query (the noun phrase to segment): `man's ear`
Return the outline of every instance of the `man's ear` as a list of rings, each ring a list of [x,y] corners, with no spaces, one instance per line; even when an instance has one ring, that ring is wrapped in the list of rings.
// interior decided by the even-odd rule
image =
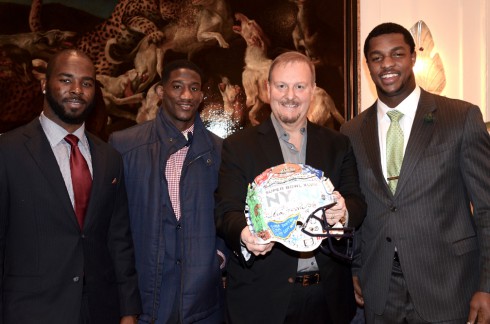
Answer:
[[[40,78],[41,89],[43,94],[47,93],[46,92],[45,87],[46,89],[46,78],[42,78],[41,80]]]
[[[416,60],[417,54],[415,50],[414,51],[411,55],[412,62],[412,66],[414,66],[416,62]]]
[[[163,99],[164,95],[164,93],[163,86],[160,84],[158,84],[155,89],[159,99]]]

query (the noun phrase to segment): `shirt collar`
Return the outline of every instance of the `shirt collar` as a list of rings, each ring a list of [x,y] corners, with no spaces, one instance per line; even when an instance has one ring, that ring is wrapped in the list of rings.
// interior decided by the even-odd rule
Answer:
[[[278,138],[282,139],[286,141],[290,141],[289,140],[290,135],[286,132],[279,122],[275,117],[273,113],[271,113],[271,120],[278,137]],[[305,124],[300,130],[301,135],[305,135],[307,123],[305,121]]]
[[[58,145],[63,139],[64,141],[65,136],[69,134],[65,129],[47,117],[45,115],[42,111],[39,120],[41,125],[47,137],[51,147]],[[83,123],[76,131],[71,133],[79,138],[81,144],[88,147],[88,143],[87,139],[85,135],[85,124]]]
[[[407,117],[413,120],[414,119],[420,97],[421,93],[420,87],[417,85],[410,95],[406,98],[397,106],[393,108],[389,107],[378,98],[377,102],[377,106],[378,120],[385,118],[389,118],[386,113],[390,110],[395,109],[403,113],[403,118]]]
[[[181,132],[188,141],[188,138],[189,140],[188,135],[191,131],[193,134],[194,130],[194,124],[192,124],[189,128]]]

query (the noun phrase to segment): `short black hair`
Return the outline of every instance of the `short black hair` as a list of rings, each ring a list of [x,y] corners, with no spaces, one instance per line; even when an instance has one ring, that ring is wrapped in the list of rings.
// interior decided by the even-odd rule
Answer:
[[[49,80],[51,76],[53,70],[58,60],[61,56],[76,55],[84,58],[91,62],[93,66],[93,63],[89,56],[84,52],[80,50],[76,49],[65,49],[56,53],[49,59],[46,70],[46,80]]]
[[[405,42],[409,45],[411,54],[415,52],[415,43],[411,33],[404,27],[398,24],[390,22],[386,22],[388,23],[383,23],[375,27],[368,35],[365,41],[364,46],[364,56],[367,58],[369,47],[370,40],[375,37],[382,35],[395,33],[396,34],[403,34]]]
[[[163,85],[169,80],[171,72],[182,68],[191,70],[199,74],[202,83],[203,82],[204,76],[204,75],[201,69],[194,63],[188,60],[182,59],[178,59],[180,60],[176,60],[172,61],[165,65],[163,71],[161,79],[161,84]]]

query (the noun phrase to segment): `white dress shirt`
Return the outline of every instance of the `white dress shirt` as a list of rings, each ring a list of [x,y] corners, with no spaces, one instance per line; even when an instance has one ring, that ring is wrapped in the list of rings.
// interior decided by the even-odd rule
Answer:
[[[421,91],[419,87],[417,86],[412,93],[397,106],[393,108],[390,108],[379,99],[377,101],[377,110],[378,132],[381,162],[383,174],[386,182],[387,182],[386,147],[386,138],[388,129],[390,125],[391,121],[387,113],[391,109],[395,109],[404,114],[400,120],[399,123],[404,135],[404,147],[403,152],[405,153],[415,115],[420,97]]]
[[[42,112],[39,118],[43,130],[47,137],[59,166],[61,172],[73,207],[74,205],[74,193],[71,178],[70,163],[71,145],[63,139],[64,137],[69,134],[65,129],[45,116]],[[85,134],[85,129],[84,124],[74,132],[72,134],[79,138],[78,146],[88,165],[91,174],[93,175],[92,163],[89,144]]]

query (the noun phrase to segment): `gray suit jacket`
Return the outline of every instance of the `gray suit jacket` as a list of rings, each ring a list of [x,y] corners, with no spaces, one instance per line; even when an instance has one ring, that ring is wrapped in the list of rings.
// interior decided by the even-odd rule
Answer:
[[[366,306],[378,314],[382,313],[386,304],[395,247],[396,245],[404,276],[416,309],[425,320],[432,322],[453,319],[464,318],[468,315],[470,299],[475,291],[490,292],[490,171],[490,139],[478,107],[466,102],[434,95],[422,90],[401,170],[396,193],[392,194],[383,178],[380,157],[377,122],[377,109],[375,104],[342,127],[342,132],[350,137],[355,152],[362,190],[368,205],[368,211],[360,232],[360,254],[355,262],[354,273],[359,275]]]

